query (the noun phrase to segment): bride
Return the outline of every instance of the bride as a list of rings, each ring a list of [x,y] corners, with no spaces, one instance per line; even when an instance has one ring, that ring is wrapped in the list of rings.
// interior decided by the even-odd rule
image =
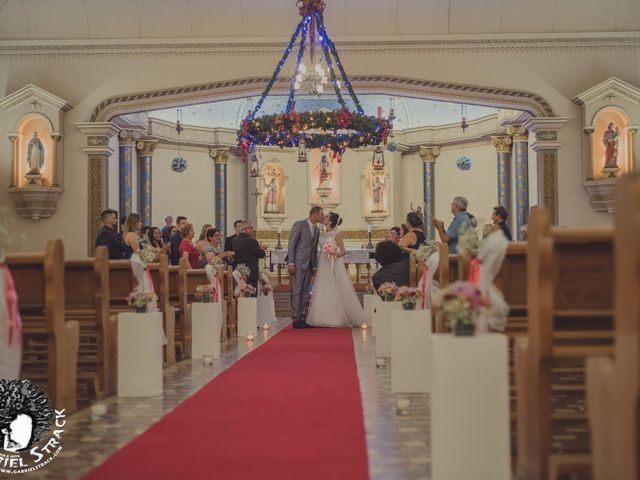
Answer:
[[[354,327],[359,326],[365,321],[363,309],[359,301],[344,263],[345,248],[341,234],[337,228],[343,221],[337,213],[330,213],[324,217],[323,223],[326,230],[320,234],[319,245],[320,253],[309,315],[307,319],[307,324],[318,327]],[[334,249],[336,253],[329,253]]]

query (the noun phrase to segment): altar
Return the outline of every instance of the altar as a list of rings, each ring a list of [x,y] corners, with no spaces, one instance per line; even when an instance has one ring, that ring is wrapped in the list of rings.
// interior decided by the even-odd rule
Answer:
[[[360,282],[361,268],[364,264],[366,271],[365,279],[368,284],[371,272],[371,264],[374,262],[373,257],[374,249],[352,248],[354,249],[347,248],[344,258],[345,265],[348,271],[351,264],[355,265],[356,272],[355,283],[357,286]],[[278,284],[282,284],[282,268],[286,269],[287,263],[286,259],[288,251],[285,249],[272,249],[270,252],[270,271],[273,272],[275,267],[277,271]]]

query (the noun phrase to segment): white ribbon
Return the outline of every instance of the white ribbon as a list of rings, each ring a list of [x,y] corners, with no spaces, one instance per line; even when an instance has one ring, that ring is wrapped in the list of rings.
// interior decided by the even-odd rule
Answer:
[[[504,331],[506,326],[509,312],[509,306],[505,300],[503,294],[494,284],[494,280],[500,269],[504,260],[509,243],[501,230],[497,230],[486,237],[482,242],[478,252],[477,259],[481,262],[482,266],[480,270],[478,287],[482,295],[488,298],[491,304],[490,308],[481,310],[478,320],[477,329],[479,331],[491,329],[499,331]]]

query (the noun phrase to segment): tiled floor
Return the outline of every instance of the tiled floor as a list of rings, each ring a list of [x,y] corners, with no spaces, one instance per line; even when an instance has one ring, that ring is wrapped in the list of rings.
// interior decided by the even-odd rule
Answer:
[[[188,360],[164,371],[164,393],[160,397],[144,399],[125,399],[113,397],[103,402],[107,410],[104,416],[92,418],[90,409],[81,411],[69,418],[63,439],[63,449],[58,458],[43,469],[29,474],[29,478],[62,479],[74,479],[80,477],[149,427],[187,398],[192,395],[223,370],[229,367],[244,355],[262,344],[266,335],[273,335],[288,324],[288,320],[281,320],[268,332],[262,332],[250,346],[244,339],[233,339],[223,346],[221,359],[212,366],[204,366],[201,362]],[[406,415],[397,414],[395,406],[396,398],[390,391],[390,372],[388,364],[385,368],[376,368],[373,338],[368,333],[354,328],[353,335],[363,403],[371,479],[375,480],[414,479],[429,479],[428,428],[428,403],[426,395],[409,395],[401,397],[411,399],[411,406]]]

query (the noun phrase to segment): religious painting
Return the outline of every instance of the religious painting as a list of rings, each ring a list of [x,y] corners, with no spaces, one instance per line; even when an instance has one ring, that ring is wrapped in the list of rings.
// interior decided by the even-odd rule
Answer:
[[[591,142],[593,165],[593,178],[612,177],[628,172],[632,164],[632,133],[630,129],[630,122],[625,112],[615,107],[610,107],[599,111],[594,120],[595,129],[592,135]]]
[[[50,122],[45,118],[36,114],[25,117],[19,124],[16,131],[18,144],[17,155],[18,178],[19,186],[34,185],[40,185],[51,186],[53,177],[52,163],[54,143],[51,137],[52,132]]]
[[[386,169],[381,170],[368,163],[364,171],[363,179],[364,183],[363,187],[364,197],[364,211],[365,215],[373,215],[388,216],[389,212],[389,181]]]
[[[262,173],[263,186],[262,201],[262,211],[263,215],[281,215],[285,213],[285,181],[286,175],[283,167],[276,159],[268,162],[263,166]]]
[[[308,165],[309,179],[308,177],[309,193],[309,203],[330,206],[334,206],[340,204],[340,165],[334,157],[332,151],[325,147],[319,149],[307,150]]]

